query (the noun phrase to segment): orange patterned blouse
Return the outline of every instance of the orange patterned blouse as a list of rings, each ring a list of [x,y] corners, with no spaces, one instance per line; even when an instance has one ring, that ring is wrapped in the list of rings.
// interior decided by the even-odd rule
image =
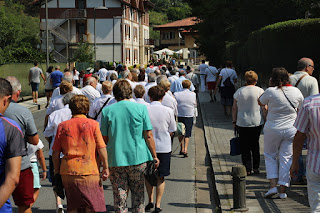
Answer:
[[[63,175],[98,175],[99,173],[96,160],[96,150],[102,148],[107,147],[102,137],[99,126],[99,123],[94,120],[88,118],[84,115],[75,115],[69,120],[63,122],[59,124],[56,135],[54,143],[52,149],[56,151],[62,152],[65,156],[61,159],[60,174]]]

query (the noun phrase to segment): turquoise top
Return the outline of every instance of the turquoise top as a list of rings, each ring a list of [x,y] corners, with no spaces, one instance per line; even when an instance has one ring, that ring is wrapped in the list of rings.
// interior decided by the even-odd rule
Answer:
[[[153,160],[152,156],[149,150],[143,135],[143,130],[152,130],[152,126],[150,120],[146,106],[141,104],[136,103],[129,101],[120,101],[105,108],[102,110],[101,125],[101,131],[103,136],[108,136],[109,140],[107,145],[108,159],[109,167],[113,167],[137,165],[148,161]]]

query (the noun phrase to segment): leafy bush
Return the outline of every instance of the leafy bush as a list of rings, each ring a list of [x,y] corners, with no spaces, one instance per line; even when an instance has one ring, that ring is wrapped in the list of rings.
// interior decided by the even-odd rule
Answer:
[[[320,52],[316,47],[320,46],[320,41],[318,37],[320,33],[320,18],[316,19],[303,19],[286,21],[267,26],[255,31],[250,34],[247,41],[243,43],[232,43],[227,46],[227,52],[228,58],[232,59],[238,71],[243,72],[251,69],[256,71],[265,82],[263,84],[267,85],[267,80],[271,74],[272,68],[281,66],[286,68],[291,73],[295,72],[297,63],[298,60],[303,57],[308,57],[316,61],[320,56]],[[318,77],[317,67],[313,75]]]

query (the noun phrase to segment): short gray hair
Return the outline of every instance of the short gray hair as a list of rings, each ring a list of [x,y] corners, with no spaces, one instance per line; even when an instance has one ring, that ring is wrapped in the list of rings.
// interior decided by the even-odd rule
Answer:
[[[13,76],[10,76],[6,77],[6,80],[9,81],[12,87],[12,92],[13,94],[19,92],[17,91],[21,91],[21,85],[20,81],[15,77]]]
[[[163,79],[167,79],[167,76],[163,75],[159,75],[156,79],[156,82],[158,86]]]
[[[127,79],[130,74],[130,71],[124,71],[122,74],[122,75],[125,80],[126,77]]]
[[[60,70],[60,66],[58,65],[56,65],[55,68],[56,70]]]
[[[148,77],[149,82],[155,82],[156,80],[156,74],[154,73],[150,73],[149,72]]]
[[[66,82],[72,83],[73,81],[73,74],[69,71],[68,71],[64,73],[63,80],[68,81]]]
[[[75,94],[71,92],[69,92],[66,94],[65,95],[62,100],[63,104],[65,105],[69,104],[69,103],[73,96],[75,96]]]
[[[85,85],[90,85],[90,83],[92,83],[97,82],[95,78],[94,77],[90,77],[86,80]]]

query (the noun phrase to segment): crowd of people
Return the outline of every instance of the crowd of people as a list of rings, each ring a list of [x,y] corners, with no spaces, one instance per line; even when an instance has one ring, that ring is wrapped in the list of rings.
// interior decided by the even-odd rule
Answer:
[[[258,76],[255,71],[246,71],[245,76],[245,85],[236,90],[237,75],[231,61],[227,61],[225,67],[216,68],[211,61],[208,66],[204,60],[199,67],[200,81],[192,68],[150,63],[147,68],[134,66],[130,71],[125,65],[108,70],[102,65],[98,71],[88,67],[87,72],[66,69],[62,73],[59,66],[48,68],[45,78],[36,61],[28,74],[33,94],[33,102],[37,105],[37,94],[41,76],[44,80],[47,99],[46,114],[43,134],[50,144],[48,172],[42,152],[43,144],[39,137],[31,112],[17,103],[21,90],[21,84],[17,78],[10,76],[5,79],[0,78],[0,146],[0,207],[0,211],[10,211],[11,207],[8,197],[12,195],[19,212],[31,212],[31,208],[39,195],[40,181],[37,160],[42,168],[41,178],[49,177],[52,183],[58,212],[64,212],[61,200],[66,195],[68,212],[86,211],[97,212],[106,212],[105,200],[101,182],[109,178],[112,185],[115,212],[127,212],[126,200],[130,191],[132,202],[132,212],[143,212],[147,211],[162,212],[161,201],[165,188],[165,177],[170,176],[170,168],[173,138],[177,129],[177,122],[185,124],[185,134],[178,137],[180,144],[180,155],[188,158],[188,145],[197,111],[196,93],[208,91],[210,95],[210,102],[216,102],[218,87],[225,115],[232,118],[233,126],[239,133],[242,162],[249,175],[260,173],[260,152],[259,139],[262,128],[264,132],[264,154],[267,178],[270,182],[270,188],[264,197],[269,198],[277,195],[282,199],[287,198],[286,190],[292,182],[303,183],[307,180],[309,200],[312,212],[320,211],[319,128],[319,106],[320,100],[318,82],[312,75],[315,63],[309,58],[303,58],[298,61],[297,71],[291,76],[284,67],[273,68],[268,88],[264,90],[257,86]],[[157,170],[157,180],[155,186],[144,179],[144,173],[148,162],[153,162]],[[307,165],[305,169],[301,152],[304,145],[308,147]],[[144,195],[145,186],[149,200],[145,206]]]
[[[195,91],[200,81],[189,66],[185,69],[166,65],[150,64],[146,68],[134,66],[132,70],[128,70],[125,66],[120,66],[113,70],[108,70],[103,65],[95,72],[93,68],[88,68],[85,73],[67,69],[62,72],[59,66],[49,67],[45,75],[35,62],[29,73],[29,80],[33,95],[33,104],[38,104],[38,93],[41,76],[44,81],[47,99],[46,114],[44,121],[44,135],[49,144],[49,165],[47,170],[42,150],[44,146],[39,137],[31,111],[17,103],[21,90],[21,84],[17,78],[10,76],[5,79],[0,78],[1,122],[4,134],[0,141],[3,145],[0,168],[0,173],[2,177],[0,191],[0,211],[11,211],[11,206],[8,198],[11,194],[19,212],[31,212],[31,208],[39,195],[40,181],[40,175],[44,180],[47,176],[52,183],[54,195],[56,199],[57,212],[65,212],[61,201],[66,196],[68,212],[102,212],[106,211],[104,194],[101,182],[109,178],[112,184],[114,205],[115,212],[127,212],[127,195],[131,192],[132,212],[143,212],[147,211],[162,212],[161,201],[165,188],[165,177],[170,176],[170,168],[173,140],[177,127],[177,122],[184,123],[186,135],[179,135],[181,157],[188,157],[188,145],[196,112],[196,95]],[[157,180],[155,186],[144,180],[144,172],[148,162],[153,162],[157,170]],[[144,192],[146,186],[148,197],[148,204],[144,204]],[[43,171],[39,175],[38,161]],[[9,189],[5,194],[1,192]]]

